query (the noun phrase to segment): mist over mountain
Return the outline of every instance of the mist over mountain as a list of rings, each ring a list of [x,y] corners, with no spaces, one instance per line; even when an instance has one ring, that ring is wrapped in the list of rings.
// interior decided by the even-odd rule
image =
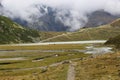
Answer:
[[[87,0],[70,0],[72,1],[66,0],[48,0],[50,1],[44,0],[16,0],[2,0],[1,3],[0,11],[0,15],[3,15],[9,17],[16,22],[24,26],[36,29],[47,31],[74,31],[79,29],[83,27],[94,27],[96,26],[105,24],[110,22],[119,17],[120,13],[120,8],[119,10],[120,5],[120,1],[118,0],[101,0],[95,1],[97,0],[91,0],[90,2]],[[94,3],[96,4],[93,4]]]
[[[36,19],[36,17],[32,17],[34,21],[29,23],[30,22],[24,21],[26,20],[21,20],[18,18],[13,19],[14,21],[24,26],[29,27],[35,29],[37,29],[43,31],[69,31],[70,28],[66,26],[62,23],[60,22],[62,21],[57,21],[54,15],[56,12],[50,8],[49,12],[45,15]],[[102,11],[96,11],[88,15],[88,21],[89,22],[85,23],[84,27],[96,27],[102,25],[104,25],[110,23],[116,19],[120,17],[120,16],[115,16],[110,14],[110,13]]]

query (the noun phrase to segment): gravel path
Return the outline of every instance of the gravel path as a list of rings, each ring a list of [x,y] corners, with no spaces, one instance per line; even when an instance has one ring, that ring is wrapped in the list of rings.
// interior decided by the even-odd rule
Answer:
[[[75,80],[75,66],[76,64],[71,63],[69,66],[67,78],[67,80]]]

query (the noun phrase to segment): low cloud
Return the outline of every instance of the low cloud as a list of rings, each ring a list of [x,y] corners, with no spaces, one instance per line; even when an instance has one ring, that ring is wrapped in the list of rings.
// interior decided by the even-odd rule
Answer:
[[[56,19],[56,20],[61,21],[65,26],[69,26],[70,28],[69,30],[71,31],[76,30],[84,26],[84,25],[87,21],[87,15],[90,14],[95,11],[99,10],[103,10],[112,14],[113,15],[120,15],[120,0],[1,0],[1,3],[3,7],[1,8],[0,9],[0,14],[3,15],[13,18],[19,17],[19,18],[29,21],[31,21],[31,17],[32,15],[36,16],[40,16],[39,17],[44,15],[48,11],[47,8],[44,8],[46,12],[44,14],[40,12],[38,8],[37,9],[36,5],[44,5],[52,8],[56,10],[56,15],[55,13]]]

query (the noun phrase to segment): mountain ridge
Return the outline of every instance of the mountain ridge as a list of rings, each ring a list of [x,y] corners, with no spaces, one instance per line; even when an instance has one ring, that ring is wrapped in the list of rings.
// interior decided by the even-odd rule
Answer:
[[[69,31],[70,27],[75,27],[73,26],[66,26],[63,21],[62,23],[61,20],[56,20],[57,11],[58,12],[60,11],[58,10],[53,8],[45,5],[35,5],[35,6],[38,10],[39,11],[37,15],[32,14],[32,15],[28,17],[32,20],[28,21],[18,17],[14,17],[14,19],[12,16],[12,18],[9,16],[12,20],[25,27],[42,31]],[[113,21],[118,18],[120,18],[120,15],[113,15],[109,13],[104,11],[105,10],[98,10],[100,11],[95,11],[91,13],[87,14],[88,21],[86,22],[84,26],[80,26],[83,27],[94,27],[107,24]],[[69,11],[65,11],[67,12],[65,16],[63,16],[69,18],[70,13]],[[0,14],[0,15],[4,15],[5,14]],[[64,19],[63,17],[60,18]],[[42,17],[41,15],[42,12]],[[79,22],[81,23],[80,20]],[[1,6],[2,8],[2,5]]]
[[[109,13],[102,10],[98,11],[96,11],[92,13],[89,15],[88,16],[88,20],[90,20],[86,23],[85,27],[94,27],[108,24],[119,18],[120,16],[118,15],[115,16]]]
[[[4,44],[17,43],[23,43],[36,42],[38,40],[40,40],[40,35],[38,31],[25,28],[14,22],[8,18],[4,16],[0,16],[0,44]]]
[[[16,20],[18,19],[14,20],[14,21],[21,24],[21,25],[29,27],[35,29],[42,31],[68,31],[70,27],[69,26],[65,26],[64,24],[57,20],[56,22],[56,17],[54,16],[56,12],[54,11],[56,10],[54,10],[50,8],[49,8],[48,12],[49,10],[49,12],[43,16],[41,16],[41,17],[37,19],[34,17],[33,16],[33,20],[37,20],[36,21],[30,22],[30,23],[26,21],[22,20],[24,21],[22,23],[18,21]],[[111,22],[120,17],[120,16],[115,16],[106,12],[102,11],[96,11],[94,12],[89,15],[88,16],[88,22],[83,26],[86,27],[94,27],[107,24]]]

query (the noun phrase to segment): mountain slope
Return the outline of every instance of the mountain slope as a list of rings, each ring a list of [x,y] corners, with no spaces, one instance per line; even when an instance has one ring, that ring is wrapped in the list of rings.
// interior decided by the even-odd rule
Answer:
[[[120,16],[115,16],[109,13],[102,10],[100,11],[96,11],[89,15],[88,16],[88,21],[85,26],[86,27],[94,27],[107,24],[110,23],[120,17]]]
[[[41,5],[37,7],[39,10],[39,12],[43,14],[42,16],[36,16],[32,15],[31,18],[32,21],[30,22],[23,20],[22,20],[18,18],[14,18],[13,20],[18,23],[24,26],[25,26],[36,29],[42,31],[65,31],[69,30],[70,27],[69,26],[65,26],[61,21],[56,19],[57,11],[57,10],[50,7],[44,6],[45,5]],[[102,10],[98,11],[96,11],[90,14],[88,14],[88,22],[86,23],[85,24],[83,27],[94,27],[107,24],[111,22],[120,17],[120,16],[115,16],[109,13]],[[68,15],[70,15],[69,11],[63,18],[67,17],[70,18]],[[80,21],[79,21],[80,23],[82,22]],[[47,13],[46,11],[47,9]],[[74,27],[73,25],[72,27]]]
[[[40,39],[40,35],[38,31],[24,28],[16,23],[15,23],[6,17],[2,16],[0,16],[0,44],[16,43],[20,43],[31,42],[35,42]]]
[[[120,48],[120,34],[114,37],[112,37],[104,44],[114,45],[117,47],[115,48]],[[110,24],[112,25],[112,26],[120,28],[120,19],[117,20]]]
[[[78,30],[80,31],[74,32],[69,32],[61,36],[51,39],[50,39],[46,42],[53,41],[73,41],[88,40],[106,40],[112,37],[114,37],[120,34],[120,27],[114,26],[113,25],[113,24],[116,25],[114,24],[119,22],[115,21],[113,23],[101,26],[93,28],[85,28]]]
[[[23,26],[24,26],[34,29],[42,31],[66,31],[67,30],[67,26],[66,26],[62,23],[61,22],[56,20],[56,15],[55,17],[56,13],[56,9],[55,11],[53,8],[45,6],[46,5],[40,5],[36,6],[39,11],[39,12],[38,16],[32,15],[31,15],[30,19],[31,19],[30,23],[29,21],[22,20],[19,18],[13,18],[13,22],[14,21],[22,25]],[[41,12],[43,14],[44,15],[40,16]],[[47,9],[47,13],[46,11]]]
[[[63,11],[46,5],[40,4],[42,5],[37,5],[33,6],[38,10],[38,13],[37,14],[33,13],[34,14],[29,15],[29,20],[20,18],[20,17],[18,14],[17,16],[13,18],[12,16],[12,19],[10,14],[9,17],[14,21],[23,26],[24,26],[34,29],[42,31],[68,31],[70,28],[71,27],[67,25],[67,27],[64,22],[64,21],[68,21],[64,18],[66,18],[70,19],[71,22],[73,19],[72,20],[70,15],[72,14],[69,11],[65,10],[65,14],[63,9]],[[79,22],[85,25],[81,27],[94,27],[107,24],[118,18],[120,18],[120,14],[119,16],[116,16],[104,11],[105,10],[98,10],[100,11],[96,11],[92,13],[89,13],[87,14],[88,20],[87,24],[85,20],[85,23],[83,18],[80,19],[82,20],[78,20],[78,24]],[[5,11],[1,10],[5,7],[1,5],[3,4],[0,4],[0,15],[4,15],[3,12]],[[65,15],[63,16],[56,16],[60,13],[58,12],[61,11],[63,12],[60,12],[61,15]],[[76,24],[75,22],[74,26]],[[69,24],[71,23],[66,23]],[[72,27],[74,27],[73,25]],[[9,11],[8,12],[9,14]]]
[[[105,44],[109,45],[113,45],[117,47],[115,48],[120,48],[120,35],[117,36],[113,38],[110,38]]]

